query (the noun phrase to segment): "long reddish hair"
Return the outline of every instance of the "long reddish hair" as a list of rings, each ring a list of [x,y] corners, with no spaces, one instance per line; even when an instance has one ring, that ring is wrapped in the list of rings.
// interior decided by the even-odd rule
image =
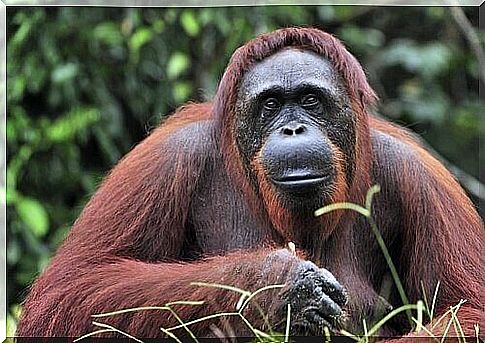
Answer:
[[[292,47],[312,51],[328,59],[343,79],[355,114],[356,135],[355,150],[355,170],[354,177],[350,185],[346,184],[342,177],[338,183],[336,193],[333,197],[332,201],[348,201],[361,202],[369,185],[369,173],[371,157],[371,151],[369,138],[368,109],[376,103],[378,97],[368,83],[364,72],[358,61],[348,52],[343,44],[331,35],[320,30],[311,28],[286,28],[259,36],[238,49],[234,53],[219,85],[218,91],[213,101],[213,115],[217,123],[215,132],[220,132],[220,142],[221,152],[227,168],[235,183],[240,186],[253,209],[264,220],[269,220],[283,233],[293,224],[289,222],[291,217],[283,207],[278,202],[275,194],[270,194],[269,186],[259,179],[260,189],[254,189],[249,183],[235,139],[235,106],[239,87],[244,74],[250,69],[252,65],[285,48]],[[328,234],[337,223],[339,218],[339,211],[332,216],[325,216],[325,226]],[[265,201],[264,207],[261,201],[262,193],[273,200]]]

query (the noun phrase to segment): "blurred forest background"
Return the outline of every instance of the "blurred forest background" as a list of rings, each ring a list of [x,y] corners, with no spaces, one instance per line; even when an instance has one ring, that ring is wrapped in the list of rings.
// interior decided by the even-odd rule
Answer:
[[[480,174],[479,137],[485,133],[484,115],[485,103],[479,99],[478,91],[480,70],[473,44],[473,32],[484,42],[485,33],[478,31],[478,8],[464,8],[465,18],[453,13],[449,8],[404,8],[321,6],[140,9],[123,8],[7,8],[7,23],[7,140],[8,144],[7,193],[8,333],[12,335],[20,305],[28,286],[45,266],[107,171],[168,114],[186,100],[203,101],[212,97],[228,60],[235,49],[259,33],[293,25],[320,27],[338,36],[365,67],[372,85],[382,98],[378,113],[417,132],[449,165],[459,177],[477,204],[480,197],[477,181],[485,176]],[[474,29],[466,28],[468,22]]]

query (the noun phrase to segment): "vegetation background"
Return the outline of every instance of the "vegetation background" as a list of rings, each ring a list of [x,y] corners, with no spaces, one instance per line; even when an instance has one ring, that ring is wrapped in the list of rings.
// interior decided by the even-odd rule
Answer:
[[[320,27],[338,36],[365,67],[372,85],[382,98],[378,112],[389,119],[414,130],[449,164],[476,203],[484,196],[477,180],[485,177],[480,171],[479,139],[485,132],[484,112],[485,102],[478,95],[480,43],[485,41],[485,33],[478,30],[478,8],[465,8],[463,12],[441,7],[398,8],[345,6],[269,6],[263,7],[138,9],[124,8],[7,8],[7,149],[7,269],[8,335],[13,334],[20,307],[29,285],[47,264],[86,202],[112,166],[167,115],[184,102],[211,99],[230,56],[236,48],[259,33],[293,25]]]

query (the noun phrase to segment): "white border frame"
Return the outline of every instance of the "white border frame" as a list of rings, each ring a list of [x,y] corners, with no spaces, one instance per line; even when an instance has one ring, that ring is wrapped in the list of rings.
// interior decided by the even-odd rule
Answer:
[[[0,0],[0,119],[1,123],[0,130],[0,163],[2,171],[0,175],[0,188],[3,194],[0,198],[0,313],[0,343],[6,339],[6,316],[7,312],[6,295],[6,220],[6,160],[7,156],[6,147],[6,94],[7,90],[6,75],[6,6],[91,6],[114,7],[209,7],[242,6],[285,5],[353,5],[386,6],[467,6],[480,7],[485,0],[364,0],[305,0],[296,2],[292,0],[211,0],[207,2],[199,0],[96,0]],[[478,24],[482,27],[481,14]],[[480,96],[484,95],[480,91]]]

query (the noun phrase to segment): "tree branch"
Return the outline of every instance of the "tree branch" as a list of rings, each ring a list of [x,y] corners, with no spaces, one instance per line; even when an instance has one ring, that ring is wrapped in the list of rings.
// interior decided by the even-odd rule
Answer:
[[[474,29],[470,22],[466,16],[462,8],[457,6],[458,7],[450,7],[450,11],[453,18],[459,27],[466,38],[478,61],[479,65],[478,71],[479,70],[481,82],[485,85],[485,53],[479,39],[478,35]],[[456,5],[456,1],[451,1],[454,2]]]

